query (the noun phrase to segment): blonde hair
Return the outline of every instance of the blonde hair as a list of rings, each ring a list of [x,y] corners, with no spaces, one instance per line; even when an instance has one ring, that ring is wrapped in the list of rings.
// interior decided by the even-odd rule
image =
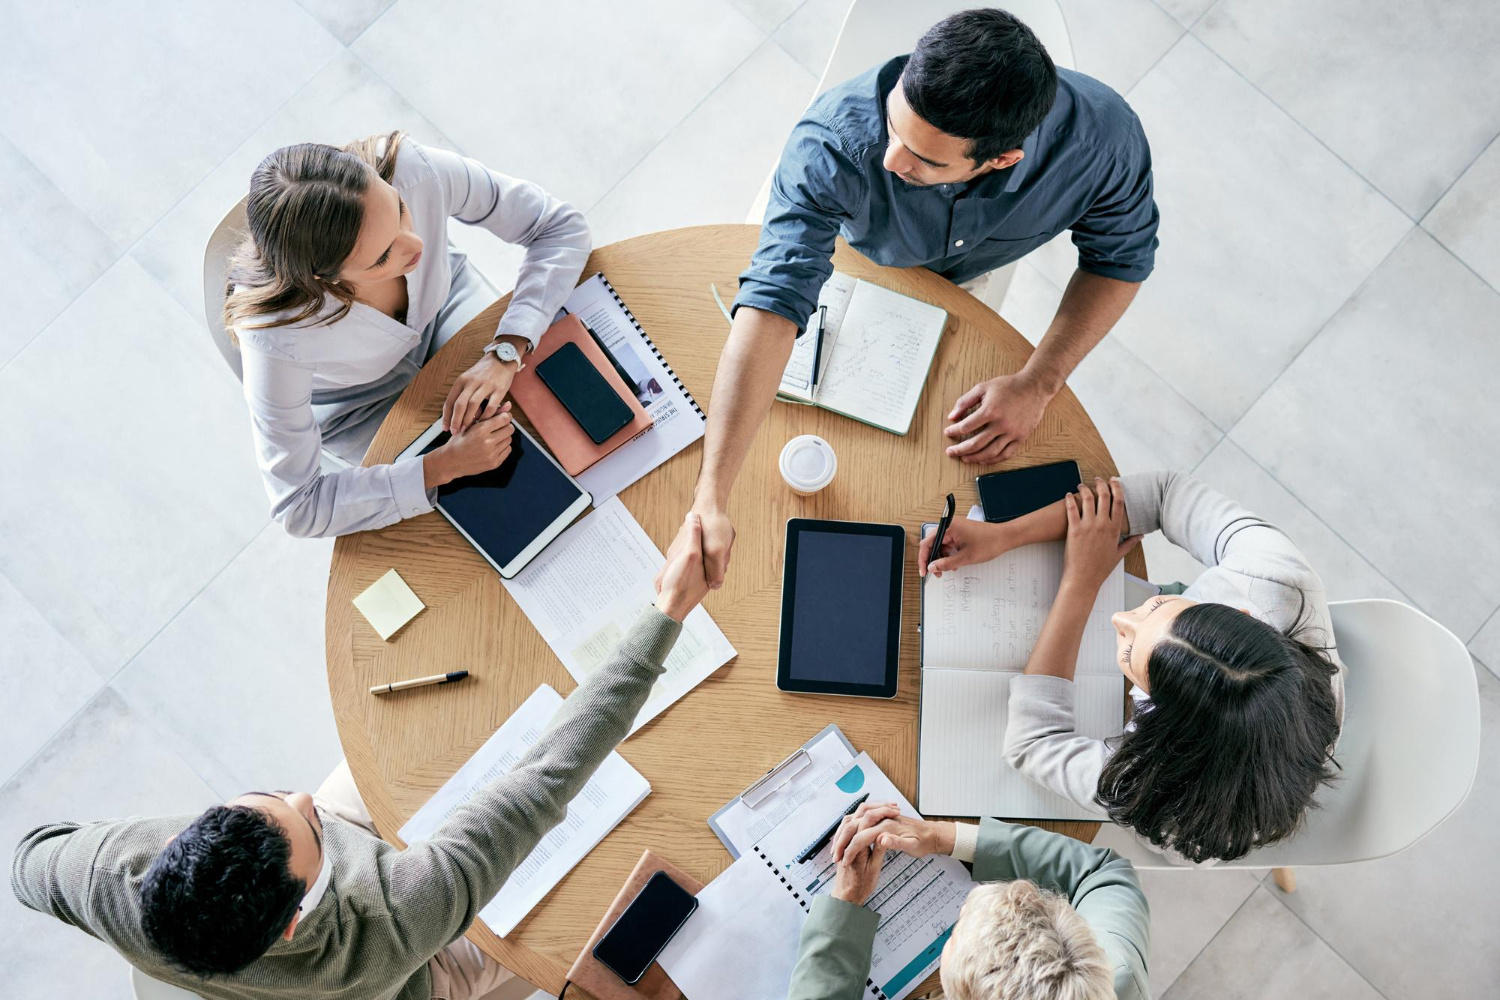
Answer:
[[[1090,928],[1064,897],[1045,891],[1026,879],[1006,883],[991,883],[975,887],[966,901],[942,957],[941,980],[947,1000],[1114,1000],[1113,970]]]
[[[337,277],[355,244],[363,218],[363,196],[375,176],[390,182],[404,133],[395,131],[352,142],[341,149],[316,142],[283,147],[268,155],[253,172],[246,207],[249,234],[230,255],[223,323],[233,340],[236,328],[273,327],[301,323],[319,314],[330,296],[342,304],[325,322],[341,320],[355,300],[355,290]],[[289,317],[257,323],[252,321],[290,310]]]

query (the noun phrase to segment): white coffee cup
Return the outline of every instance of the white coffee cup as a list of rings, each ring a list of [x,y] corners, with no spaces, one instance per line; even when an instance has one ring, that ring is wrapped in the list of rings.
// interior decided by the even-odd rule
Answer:
[[[787,485],[795,492],[801,495],[812,495],[827,486],[834,478],[837,468],[836,454],[828,442],[818,436],[809,434],[796,437],[787,443],[780,454],[779,463],[780,472]]]

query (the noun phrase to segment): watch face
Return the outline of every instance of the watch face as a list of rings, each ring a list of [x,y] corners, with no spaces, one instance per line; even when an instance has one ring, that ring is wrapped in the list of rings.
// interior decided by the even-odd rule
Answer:
[[[501,361],[515,361],[519,359],[519,355],[514,345],[507,343],[501,343],[495,349],[494,353]]]

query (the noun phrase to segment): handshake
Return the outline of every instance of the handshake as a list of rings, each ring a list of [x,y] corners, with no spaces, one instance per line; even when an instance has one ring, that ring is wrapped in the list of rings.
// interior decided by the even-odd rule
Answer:
[[[703,550],[703,524],[697,512],[690,512],[668,551],[664,565],[656,575],[654,583],[657,594],[655,605],[665,615],[680,622],[703,600],[710,588],[704,565]]]

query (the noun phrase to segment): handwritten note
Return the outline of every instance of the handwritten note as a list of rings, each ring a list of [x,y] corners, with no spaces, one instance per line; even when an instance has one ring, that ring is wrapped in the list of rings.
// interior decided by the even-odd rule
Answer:
[[[935,668],[1020,671],[1025,668],[1054,600],[1062,578],[1064,543],[1058,540],[1020,547],[988,562],[973,565],[936,577],[930,574],[924,582],[924,666]],[[1123,568],[1117,566],[1098,594],[1088,620],[1080,650],[1077,672],[1118,675],[1111,615],[1123,607]]]

